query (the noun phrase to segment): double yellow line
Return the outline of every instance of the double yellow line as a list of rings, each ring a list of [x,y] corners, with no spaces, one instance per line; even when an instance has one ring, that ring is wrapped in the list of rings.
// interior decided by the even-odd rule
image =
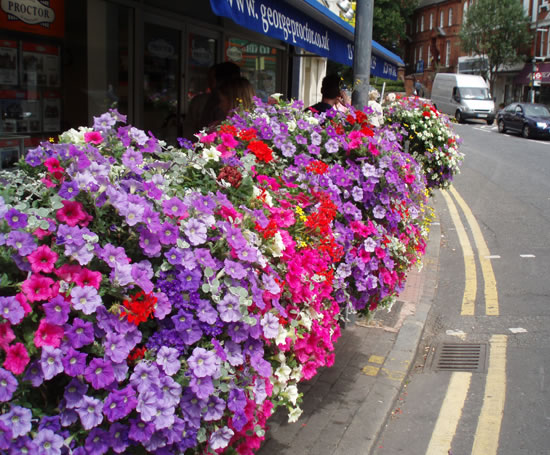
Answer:
[[[472,449],[472,455],[496,455],[498,451],[501,423],[504,410],[506,391],[506,357],[507,335],[493,335],[490,340],[490,354],[483,402]],[[439,455],[448,453],[458,426],[471,382],[472,372],[453,372],[427,451],[425,455]],[[484,283],[485,316],[499,316],[498,296],[495,277],[489,258],[490,254],[480,228],[469,207],[455,189],[451,187],[450,192],[460,207],[470,227],[477,251]],[[476,257],[468,236],[452,198],[447,192],[442,192],[457,232],[463,253],[465,269],[465,288],[462,301],[461,316],[474,316],[476,307],[477,283]]]

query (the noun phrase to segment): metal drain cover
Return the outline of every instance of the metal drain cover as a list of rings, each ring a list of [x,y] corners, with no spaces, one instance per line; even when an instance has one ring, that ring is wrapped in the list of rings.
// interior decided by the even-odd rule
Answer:
[[[433,369],[437,371],[459,371],[482,372],[486,372],[486,362],[487,344],[483,343],[442,343],[437,346],[432,363]]]

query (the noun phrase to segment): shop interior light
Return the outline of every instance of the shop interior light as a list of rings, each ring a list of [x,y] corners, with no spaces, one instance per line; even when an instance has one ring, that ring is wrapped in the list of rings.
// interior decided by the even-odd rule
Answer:
[[[340,0],[337,4],[337,6],[343,11],[341,12],[347,13],[350,9],[351,11],[351,2],[348,0]]]

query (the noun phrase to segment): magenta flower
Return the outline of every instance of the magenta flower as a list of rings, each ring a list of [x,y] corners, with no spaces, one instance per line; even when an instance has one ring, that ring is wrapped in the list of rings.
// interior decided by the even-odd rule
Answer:
[[[84,135],[84,139],[86,143],[91,143],[95,145],[99,145],[103,140],[103,138],[100,132],[94,131],[90,131],[92,132],[85,132]]]
[[[15,374],[22,374],[30,360],[28,353],[25,347],[22,343],[17,343],[6,348],[6,355],[5,360],[3,366],[8,370]]]
[[[34,273],[38,273],[42,272],[47,273],[51,273],[58,258],[58,254],[53,251],[46,245],[42,245],[37,248],[30,254],[27,257],[31,265],[31,268]]]
[[[37,347],[59,347],[62,339],[64,335],[64,331],[63,327],[49,323],[46,319],[42,319],[39,324],[39,326],[34,335],[34,342]]]

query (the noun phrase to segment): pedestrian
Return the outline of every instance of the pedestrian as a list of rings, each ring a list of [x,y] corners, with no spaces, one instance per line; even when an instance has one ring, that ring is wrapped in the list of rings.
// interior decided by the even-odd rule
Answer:
[[[349,98],[343,89],[342,91],[340,84],[341,78],[336,74],[332,74],[324,77],[322,81],[321,92],[322,97],[321,101],[307,108],[310,111],[320,113],[325,112],[335,107],[344,106],[348,106],[350,102]]]
[[[374,90],[369,91],[369,96],[368,107],[371,112],[368,116],[369,121],[373,126],[378,127],[382,126],[384,122],[383,114],[383,110],[381,105],[378,101],[380,97],[380,93],[376,89],[372,89]]]
[[[415,79],[414,88],[415,93],[413,93],[417,96],[423,96],[423,92],[422,85],[418,79]]]
[[[195,134],[203,128],[225,117],[220,109],[219,104],[220,100],[217,88],[225,82],[240,77],[240,67],[232,62],[224,62],[213,65],[209,70],[208,75],[208,92],[194,97],[191,101],[184,126],[184,138],[193,139]]]
[[[254,100],[255,92],[251,83],[245,77],[239,77],[224,81],[217,89],[218,102],[216,118],[207,125],[207,129],[211,130],[215,128],[234,110],[240,108],[247,110],[251,110],[254,105]]]

